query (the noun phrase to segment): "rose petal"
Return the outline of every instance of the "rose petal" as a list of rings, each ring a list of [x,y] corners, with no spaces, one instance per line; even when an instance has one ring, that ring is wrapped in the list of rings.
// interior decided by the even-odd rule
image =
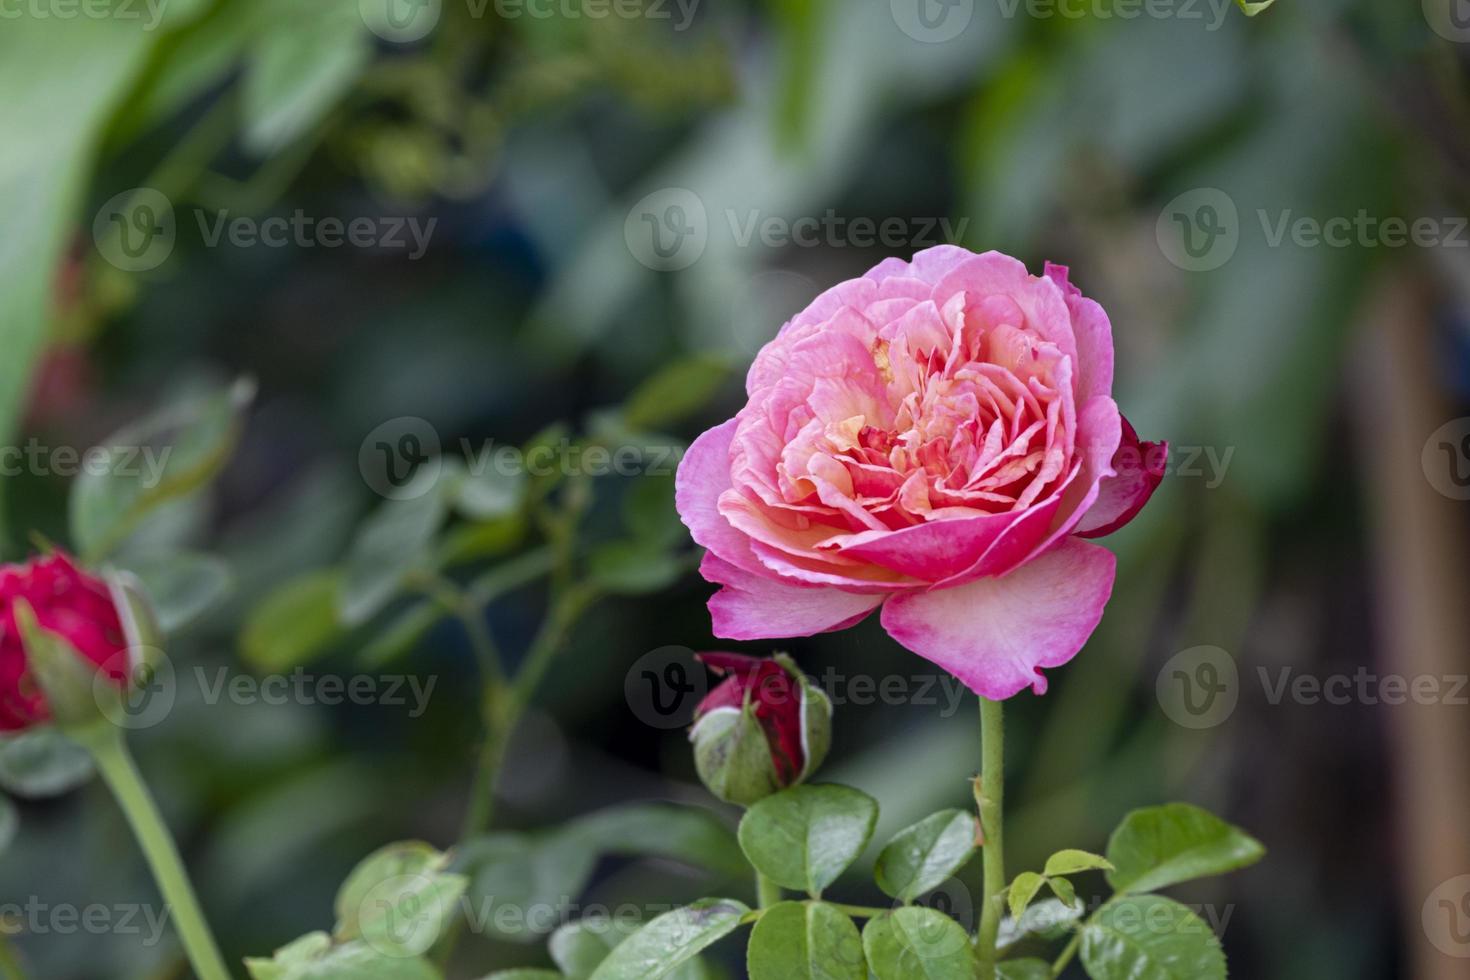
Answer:
[[[1100,304],[1083,296],[1080,290],[1070,282],[1068,267],[1047,262],[1045,266],[1045,275],[1058,285],[1062,291],[1071,315],[1078,353],[1077,387],[1076,392],[1078,404],[1084,403],[1094,395],[1111,395],[1114,371],[1114,350],[1110,320]]]
[[[760,565],[751,553],[748,537],[732,526],[718,511],[717,502],[720,494],[731,486],[730,465],[730,448],[739,419],[732,419],[701,434],[689,448],[681,460],[676,473],[675,488],[676,509],[696,544],[740,567],[754,572]]]
[[[790,585],[757,575],[749,574],[711,554],[706,555],[700,566],[701,575],[707,580],[725,586],[709,600],[714,635],[729,639],[746,640],[808,636],[818,633],[843,629],[856,624],[884,601],[882,595],[858,595],[831,588]]]
[[[1040,668],[1064,665],[1080,650],[1099,622],[1112,589],[1116,558],[1106,549],[1070,537],[1059,546],[1002,577],[981,579],[957,588],[899,595],[886,602],[880,618],[885,629],[903,646],[942,667],[980,695],[995,700],[1008,698],[1029,686],[1038,694],[1046,693],[1047,681]]]
[[[1093,538],[1105,536],[1129,523],[1149,500],[1165,474],[1168,446],[1167,442],[1140,442],[1134,427],[1121,416],[1122,440],[1113,460],[1114,476],[1101,482],[1097,499],[1074,527],[1074,533],[1082,537]]]

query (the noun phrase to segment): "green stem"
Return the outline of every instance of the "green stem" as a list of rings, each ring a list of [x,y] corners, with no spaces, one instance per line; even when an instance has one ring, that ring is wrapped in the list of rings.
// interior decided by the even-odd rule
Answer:
[[[758,908],[767,909],[779,903],[784,899],[780,886],[763,874],[757,872],[756,879],[757,886]]]
[[[1080,944],[1080,931],[1072,936],[1072,938],[1053,964],[1050,971],[1052,978],[1059,977],[1076,954]]]
[[[1006,885],[1004,865],[1003,840],[1004,766],[1003,703],[980,697],[980,713],[982,744],[982,770],[977,792],[984,843],[982,856],[984,865],[982,906],[975,948],[980,966],[979,980],[994,980],[997,960],[997,942],[1001,913],[1001,895]]]
[[[167,907],[171,911],[185,951],[199,980],[230,980],[231,976],[200,907],[174,842],[124,742],[121,731],[109,727],[108,731],[85,742],[104,780],[110,788],[127,819],[150,868]]]

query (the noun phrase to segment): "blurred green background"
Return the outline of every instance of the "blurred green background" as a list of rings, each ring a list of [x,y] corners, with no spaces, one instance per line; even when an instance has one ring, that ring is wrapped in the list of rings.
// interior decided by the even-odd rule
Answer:
[[[668,364],[695,362],[701,397],[665,408],[653,444],[685,441],[739,409],[743,366],[784,321],[826,286],[943,240],[1071,266],[1073,281],[1110,311],[1118,352],[1118,401],[1144,438],[1172,442],[1171,474],[1142,518],[1108,542],[1120,555],[1118,586],[1101,630],[1044,699],[1021,695],[1011,712],[1010,861],[1031,868],[1060,844],[1097,849],[1126,810],[1171,799],[1197,801],[1257,834],[1272,850],[1263,865],[1181,895],[1215,910],[1236,976],[1302,979],[1463,977],[1470,921],[1436,919],[1443,883],[1470,871],[1470,707],[1272,695],[1279,676],[1463,677],[1467,667],[1461,446],[1470,376],[1465,179],[1470,165],[1470,103],[1460,3],[1283,2],[1251,19],[1225,0],[1051,5],[1000,0],[692,0],[630,4],[377,0],[135,0],[75,7],[62,0],[0,4],[0,428],[13,446],[86,447],[181,391],[242,374],[260,384],[238,452],[215,489],[174,507],[148,534],[226,558],[235,584],[230,599],[172,643],[173,662],[260,672],[238,641],[245,618],[277,584],[340,561],[356,523],[379,501],[358,462],[369,433],[404,416],[427,420],[444,447],[522,444],[558,421],[578,432],[607,432],[628,394]],[[439,623],[390,667],[439,681],[423,716],[382,706],[204,704],[186,684],[168,720],[133,737],[232,960],[328,923],[333,890],[359,857],[391,839],[454,842],[478,739],[474,659],[460,631]],[[644,594],[601,601],[575,630],[514,744],[497,822],[534,829],[629,799],[704,801],[682,733],[644,725],[624,695],[629,665],[663,645],[710,649],[707,594],[686,554]],[[973,700],[862,704],[851,678],[934,678],[873,623],[786,645],[811,674],[838,678],[837,742],[825,775],[863,787],[885,806],[879,838],[940,806],[966,804],[978,748]],[[153,902],[145,871],[104,791],[92,782],[60,797],[18,801],[19,835],[0,859],[0,904]],[[187,977],[170,942],[81,932],[15,937],[36,978]],[[66,474],[31,465],[4,474],[6,557],[26,554],[33,533],[66,541]],[[599,865],[590,897],[690,899],[706,882],[665,866],[613,860]],[[1232,707],[1194,726],[1173,682],[1207,656],[1226,669]],[[492,606],[491,626],[513,658],[536,628],[542,595],[533,587]],[[476,938],[461,951],[467,971],[542,963],[540,947]],[[599,480],[583,532],[591,541],[615,537],[630,480]],[[360,631],[323,645],[313,671],[349,675],[364,670]],[[277,245],[215,230],[300,214],[317,224]],[[326,244],[324,220],[367,220],[364,243]],[[1388,218],[1428,219],[1425,242],[1392,245]],[[520,538],[485,549],[485,566],[518,552]],[[1338,218],[1339,239],[1309,233]]]

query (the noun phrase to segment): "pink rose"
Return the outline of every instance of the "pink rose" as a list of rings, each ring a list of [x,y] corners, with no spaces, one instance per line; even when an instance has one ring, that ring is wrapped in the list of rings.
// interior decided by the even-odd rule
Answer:
[[[43,694],[31,674],[16,615],[16,600],[23,600],[31,609],[38,626],[63,638],[96,669],[107,672],[121,687],[126,683],[126,632],[111,590],[106,582],[79,569],[67,555],[58,553],[23,564],[0,566],[0,731],[20,731],[50,721],[51,714]]]
[[[881,624],[900,644],[939,665],[986,698],[1007,698],[1028,686],[1045,693],[1043,669],[1069,662],[1094,630],[1110,595],[1116,563],[1112,552],[1082,539],[1103,536],[1128,522],[1146,502],[1163,475],[1164,447],[1140,442],[1111,397],[1113,358],[1110,321],[1100,306],[1070,284],[1066,267],[1048,265],[1040,278],[1009,256],[942,246],[917,253],[910,263],[893,258],[821,295],[758,353],[747,377],[748,403],[735,418],[699,436],[679,466],[677,509],[705,554],[700,573],[722,587],[709,602],[716,635],[741,640],[811,635],[852,626],[881,605]]]

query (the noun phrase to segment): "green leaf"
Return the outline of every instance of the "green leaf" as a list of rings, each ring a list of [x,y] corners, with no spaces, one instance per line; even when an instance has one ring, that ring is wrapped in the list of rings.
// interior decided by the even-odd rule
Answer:
[[[1013,919],[1019,921],[1027,908],[1045,883],[1046,879],[1042,875],[1029,871],[1018,874],[1009,887],[1007,895],[1009,908]]]
[[[861,855],[871,836],[878,816],[878,803],[857,789],[836,785],[803,785],[784,790],[753,805],[742,819],[738,834],[740,844],[754,868],[785,888],[803,890],[816,897]]]
[[[555,931],[549,940],[548,947],[551,958],[569,980],[588,980],[613,949],[636,930],[635,926],[623,919],[591,918],[566,924]]]
[[[588,555],[589,579],[600,589],[613,595],[643,595],[662,591],[678,580],[689,567],[685,561],[660,547],[651,547],[640,541],[616,541],[597,546]]]
[[[906,903],[937,887],[960,870],[975,853],[977,822],[973,815],[957,808],[936,813],[896,834],[879,854],[875,869],[877,884],[887,894]]]
[[[428,630],[449,614],[437,601],[425,600],[409,606],[395,616],[385,625],[375,630],[371,638],[358,654],[358,662],[368,668],[378,668],[412,651],[419,643]],[[335,589],[334,585],[332,604],[333,614],[335,618]]]
[[[309,132],[345,97],[372,59],[373,46],[357,0],[322,0],[307,7],[277,5],[276,26],[253,45],[243,88],[244,141],[247,148],[260,156],[273,154]]]
[[[680,909],[658,916],[618,946],[593,974],[591,980],[661,980],[715,942],[736,930],[750,910],[740,902],[727,899],[705,899]]]
[[[440,936],[447,922],[460,910],[458,904],[469,880],[462,875],[446,873],[449,857],[424,842],[410,841],[387,845],[362,861],[340,888],[335,905],[337,920],[334,937],[342,942],[360,938],[379,951],[403,957],[425,953]]]
[[[622,411],[624,424],[632,429],[653,429],[681,419],[702,408],[714,395],[731,373],[728,359],[711,355],[694,355],[664,367],[636,389],[627,400]]]
[[[255,669],[266,672],[279,672],[303,665],[325,651],[346,632],[339,621],[336,604],[342,581],[342,574],[335,569],[310,573],[285,583],[269,594],[247,617],[240,639],[241,656]]]
[[[1031,958],[1026,959],[1008,960],[997,964],[997,980],[1051,980],[1052,976],[1050,965],[1042,960]]]
[[[1237,0],[1238,4],[1245,13],[1249,16],[1255,16],[1274,4],[1275,0]]]
[[[1080,959],[1093,980],[1226,980],[1226,962],[1219,940],[1205,923],[1184,906],[1165,897],[1149,895],[1125,898],[1111,903],[1082,927]]]
[[[595,845],[579,836],[552,832],[539,835],[516,833],[496,833],[473,838],[458,847],[455,868],[471,878],[468,889],[472,909],[489,908],[497,911],[510,910],[512,914],[491,914],[483,924],[489,933],[519,942],[536,941],[562,920],[566,907],[580,896],[592,874],[599,853]]]
[[[359,940],[335,945],[326,933],[315,931],[277,950],[272,959],[249,958],[244,961],[252,980],[443,980],[440,972],[422,957],[385,952]]]
[[[602,853],[641,857],[663,857],[732,877],[745,877],[749,871],[734,833],[712,812],[701,807],[669,804],[641,803],[611,807],[577,819],[566,825],[562,833],[588,842]]]
[[[16,808],[8,797],[0,796],[0,853],[4,852],[14,840],[19,826],[19,818]]]
[[[72,540],[85,561],[95,561],[112,552],[158,505],[187,495],[212,479],[232,454],[243,425],[243,413],[255,396],[254,382],[240,381],[229,387],[181,404],[171,405],[119,431],[89,453],[92,461],[72,484],[69,506]]]
[[[87,782],[94,772],[90,755],[79,745],[52,728],[40,728],[0,739],[0,787],[17,796],[32,799],[45,798],[61,795]]]
[[[869,967],[877,980],[973,980],[976,969],[968,936],[963,928],[954,920],[934,910],[919,906],[908,906],[870,920],[863,932],[863,943]]]
[[[409,574],[428,565],[433,540],[446,519],[448,510],[441,486],[420,487],[409,497],[384,501],[360,527],[350,548],[337,605],[342,621],[349,626],[360,626],[378,612],[400,592]],[[442,475],[425,470],[419,479],[430,481],[443,479]]]
[[[1043,873],[1048,876],[1067,875],[1093,870],[1113,871],[1114,867],[1106,858],[1086,851],[1071,849],[1064,849],[1053,854],[1047,861]]]
[[[747,965],[750,980],[868,980],[861,935],[849,916],[829,905],[819,902],[782,902],[765,910],[755,925],[747,951]]]
[[[84,188],[89,178],[98,141],[115,108],[125,100],[163,31],[139,31],[137,23],[114,18],[66,18],[26,15],[7,20],[0,34],[0,92],[46,93],[44,98],[13,96],[0,101],[0,132],[5,133],[4,164],[0,169],[0,213],[5,214],[5,238],[0,247],[0,399],[0,442],[11,438],[29,388],[30,375],[53,315],[57,266],[75,237]]]
[[[517,968],[508,970],[498,971],[487,976],[483,980],[563,980],[563,975],[554,970],[531,968]]]
[[[1115,892],[1148,892],[1193,879],[1224,873],[1251,865],[1264,857],[1265,849],[1257,840],[1202,809],[1186,804],[1176,803],[1133,811],[1125,818],[1108,842],[1107,856],[1116,869],[1107,876]]]
[[[137,576],[147,596],[159,628],[166,634],[180,630],[223,602],[229,595],[233,585],[233,578],[228,564],[216,556],[194,553],[172,553],[129,558],[123,562],[127,570]]]
[[[1052,891],[1065,905],[1075,908],[1081,908],[1074,886],[1066,878],[1058,877],[1045,877],[1046,884]]]

